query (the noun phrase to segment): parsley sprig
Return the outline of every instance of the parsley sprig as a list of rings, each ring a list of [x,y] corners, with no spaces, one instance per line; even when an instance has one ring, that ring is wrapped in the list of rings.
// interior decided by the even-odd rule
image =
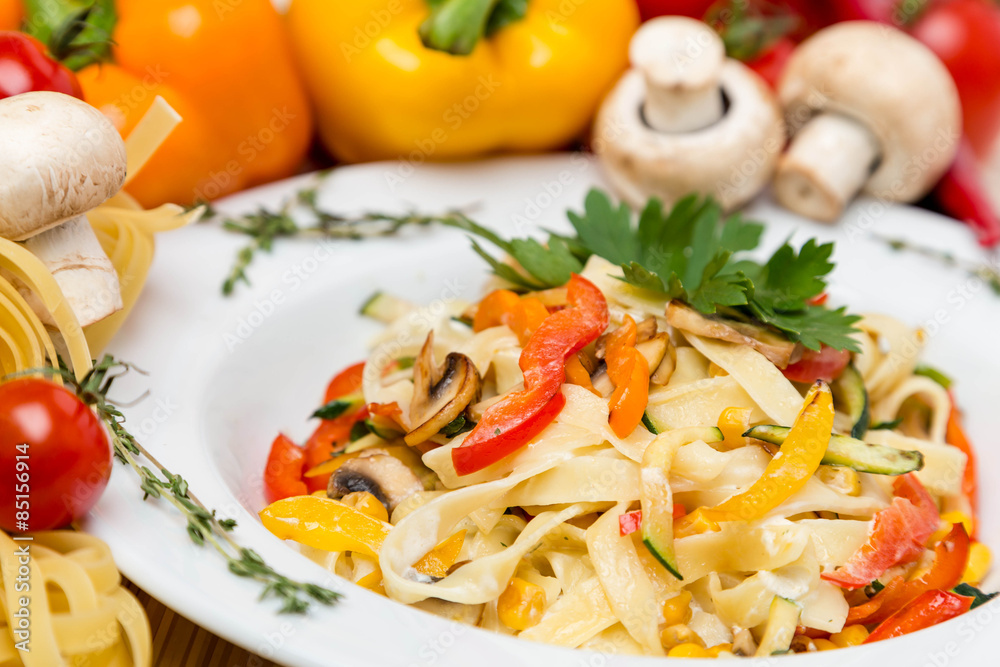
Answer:
[[[52,368],[28,371],[24,374],[42,373],[59,376],[107,425],[111,433],[114,456],[133,469],[139,478],[145,498],[160,498],[173,505],[187,520],[187,535],[199,546],[209,544],[226,560],[228,568],[235,575],[253,579],[264,584],[261,600],[271,595],[281,600],[281,613],[304,613],[312,600],[326,605],[334,604],[340,597],[339,593],[317,585],[292,580],[275,571],[252,549],[240,546],[229,533],[237,526],[234,519],[220,519],[191,493],[187,481],[162,466],[136,439],[125,427],[125,418],[120,409],[108,399],[107,395],[115,379],[134,368],[129,364],[118,361],[106,354],[79,382],[69,370]],[[152,467],[140,464],[143,457]]]
[[[690,195],[666,212],[659,201],[652,198],[634,223],[627,205],[614,206],[607,194],[595,189],[587,194],[583,212],[567,214],[576,233],[575,237],[551,233],[546,244],[530,238],[507,240],[464,217],[449,223],[491,243],[514,259],[522,270],[490,255],[474,238],[472,248],[490,264],[494,273],[524,290],[539,290],[566,284],[572,272],[580,272],[589,257],[596,254],[622,267],[626,283],[665,294],[666,298],[681,300],[705,314],[715,314],[719,309],[769,325],[812,350],[824,345],[858,352],[854,325],[859,319],[842,308],[834,310],[808,302],[825,290],[832,264],[833,243],[821,244],[812,239],[798,250],[786,242],[763,264],[750,259],[744,254],[759,247],[764,226],[736,215],[725,217],[715,200]]]

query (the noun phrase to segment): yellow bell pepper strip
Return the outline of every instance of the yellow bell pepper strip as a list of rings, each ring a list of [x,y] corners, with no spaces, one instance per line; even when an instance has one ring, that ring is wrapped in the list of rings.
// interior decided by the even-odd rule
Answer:
[[[452,460],[458,475],[465,475],[478,471],[516,451],[527,444],[556,418],[565,403],[565,397],[559,392],[565,377],[566,360],[594,340],[607,328],[609,317],[607,303],[601,291],[589,281],[574,273],[568,283],[568,297],[569,307],[549,315],[532,335],[522,350],[519,362],[524,378],[524,390],[507,395],[486,410],[481,420],[460,445],[451,450]]]
[[[358,0],[334,3],[327,0],[294,0],[287,17],[293,45],[315,107],[322,144],[343,162],[402,159],[398,170],[389,172],[391,184],[408,177],[413,165],[427,161],[461,158],[499,151],[537,151],[562,147],[584,132],[603,97],[628,65],[628,43],[639,22],[634,0],[528,0],[525,15],[500,26],[496,0]],[[469,49],[469,55],[454,55],[445,51]]]
[[[806,396],[805,406],[794,422],[780,451],[768,464],[762,476],[747,490],[704,512],[706,518],[717,521],[729,521],[734,520],[751,521],[762,517],[801,489],[819,467],[828,444],[833,426],[834,410],[830,388],[824,381],[817,381]]]
[[[890,506],[876,513],[869,532],[868,541],[853,554],[843,566],[821,575],[823,579],[848,590],[853,590],[865,586],[895,565],[912,561],[921,555],[929,538],[938,527],[940,519],[938,511],[933,499],[913,473],[894,479],[893,486],[895,496]]]
[[[349,551],[377,557],[379,551],[392,526],[335,500],[309,495],[282,499],[270,504],[259,513],[263,525],[279,539],[290,539],[302,544],[328,551]]]
[[[454,565],[463,546],[467,531],[463,529],[453,534],[444,540],[413,565],[414,569],[422,574],[440,579],[446,577],[450,568]]]
[[[609,335],[605,353],[608,375],[616,388],[609,400],[610,415],[609,424],[619,438],[627,438],[641,421],[648,401],[649,379],[649,369],[647,361],[635,347],[637,336],[637,328],[633,319],[626,315],[623,325]]]
[[[185,119],[129,185],[127,191],[147,208],[170,202],[186,205],[200,199],[214,199],[253,185],[292,175],[306,155],[313,133],[312,111],[280,17],[269,0],[112,0],[100,0],[99,7],[112,5],[118,21],[103,12],[94,12],[91,19],[110,32],[112,61],[87,65],[79,71],[85,99],[106,114],[124,136],[130,131],[155,96],[162,95]],[[28,0],[27,25],[35,25],[65,14],[65,9],[53,13],[52,6],[68,4]]]

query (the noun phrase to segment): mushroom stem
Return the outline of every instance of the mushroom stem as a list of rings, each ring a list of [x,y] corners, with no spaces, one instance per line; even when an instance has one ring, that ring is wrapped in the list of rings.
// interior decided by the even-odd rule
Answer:
[[[34,236],[24,241],[25,247],[39,258],[53,275],[81,326],[86,326],[109,316],[123,307],[120,285],[118,276],[110,260],[103,250],[86,217],[79,215],[55,227]]]
[[[826,112],[811,119],[795,136],[788,151],[779,161],[774,186],[775,196],[783,206],[801,215],[825,222],[833,222],[840,217],[845,207],[867,182],[880,153],[879,143],[871,131],[862,124],[844,115]]]
[[[646,98],[643,105],[643,113],[646,123],[656,131],[671,133],[694,132],[716,123],[724,114],[723,96],[720,87],[720,79],[725,57],[724,45],[716,33],[704,23],[681,17],[665,17],[647,22],[637,33],[630,46],[630,58],[634,67],[642,71],[646,86]]]

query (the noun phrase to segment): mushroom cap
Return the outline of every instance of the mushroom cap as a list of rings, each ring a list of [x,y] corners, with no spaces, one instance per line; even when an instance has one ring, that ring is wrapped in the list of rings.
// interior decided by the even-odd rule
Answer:
[[[606,99],[595,121],[593,145],[602,162],[609,181],[618,194],[633,207],[642,207],[651,196],[659,197],[667,207],[691,192],[714,196],[726,210],[736,208],[753,198],[770,180],[785,142],[785,129],[780,109],[767,83],[743,64],[729,58],[722,67],[720,85],[728,105],[725,115],[717,122],[700,130],[678,133],[657,132],[644,122],[641,111],[647,93],[643,73],[634,69],[626,73]]]
[[[726,57],[724,44],[715,31],[702,21],[682,16],[665,16],[649,20],[641,26],[630,42],[629,54],[632,67],[642,70],[649,84],[678,89],[701,89],[718,85],[717,77]]]
[[[865,187],[865,191],[888,201],[912,201],[922,196],[937,182],[954,159],[961,133],[961,108],[955,84],[944,65],[931,51],[915,39],[892,27],[867,21],[854,21],[836,24],[818,32],[800,45],[788,61],[778,87],[778,93],[789,126],[795,130],[817,113],[826,110],[846,115],[864,124],[880,142],[881,158]]]
[[[124,182],[126,171],[126,155],[123,141],[112,123],[97,109],[71,96],[53,92],[30,92],[0,100],[0,203],[0,236],[15,240],[24,240],[96,207],[118,192]]]

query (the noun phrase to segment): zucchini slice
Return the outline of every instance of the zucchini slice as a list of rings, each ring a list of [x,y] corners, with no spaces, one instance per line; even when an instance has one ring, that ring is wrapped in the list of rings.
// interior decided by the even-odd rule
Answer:
[[[754,657],[766,657],[787,652],[795,633],[796,627],[799,621],[801,610],[800,606],[795,602],[776,595],[770,606],[769,615],[764,633]]]
[[[860,472],[887,475],[901,475],[923,468],[924,458],[921,452],[913,450],[902,450],[887,446],[871,444],[851,437],[834,434],[830,440],[821,464],[835,466],[845,466]],[[761,425],[750,429],[743,435],[779,446],[783,443],[789,430],[787,426]]]
[[[361,307],[360,314],[370,317],[386,325],[417,309],[414,304],[389,294],[380,291],[373,294]]]
[[[677,450],[682,445],[699,440],[707,442],[718,442],[723,440],[722,432],[716,427],[674,429],[660,435],[649,445],[644,453],[641,466],[640,504],[642,511],[642,535],[643,543],[654,557],[678,580],[684,579],[679,571],[674,550],[672,493],[669,483],[669,467]]]
[[[852,362],[846,367],[841,375],[832,385],[835,407],[848,415],[853,425],[850,434],[852,438],[862,439],[870,426],[870,404],[868,394],[861,375]]]

